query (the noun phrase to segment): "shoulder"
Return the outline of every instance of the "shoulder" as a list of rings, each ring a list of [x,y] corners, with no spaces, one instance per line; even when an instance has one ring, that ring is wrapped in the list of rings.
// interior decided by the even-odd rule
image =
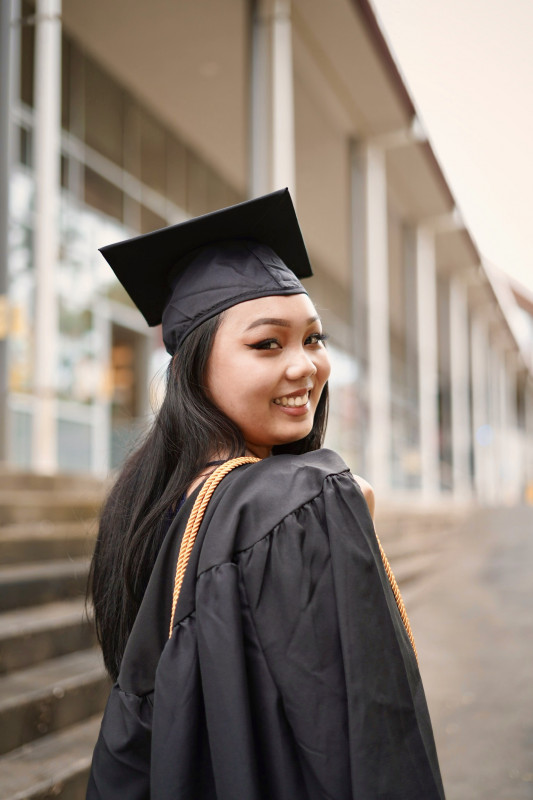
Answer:
[[[320,449],[309,453],[298,455],[278,455],[234,471],[221,484],[222,492],[226,491],[242,514],[248,509],[253,509],[254,515],[259,510],[261,514],[268,522],[273,524],[295,508],[307,502],[322,491],[325,481],[332,476],[341,475],[351,478],[350,470],[341,457],[333,451],[326,449]]]
[[[357,475],[353,474],[353,477],[356,482],[361,490],[365,499],[371,516],[374,518],[375,506],[375,494],[372,486],[363,478]]]
[[[200,558],[200,571],[232,559],[232,554],[252,546],[309,503],[316,504],[325,492],[346,496],[350,493],[357,494],[357,488],[348,466],[337,454],[330,450],[322,449],[310,453],[299,455],[280,455],[249,465],[237,468],[224,479],[213,495],[204,517],[205,538]]]

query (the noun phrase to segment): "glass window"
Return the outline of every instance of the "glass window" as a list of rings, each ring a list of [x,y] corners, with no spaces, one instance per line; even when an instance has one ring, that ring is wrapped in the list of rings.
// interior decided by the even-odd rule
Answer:
[[[123,92],[113,80],[91,60],[86,57],[85,62],[85,140],[88,145],[118,165],[122,167],[123,141],[124,102]]]
[[[155,120],[142,111],[140,118],[141,173],[141,182],[165,196],[166,190],[166,138],[164,128]]]
[[[134,100],[125,94],[125,116],[123,165],[125,170],[139,180],[141,180],[140,135],[140,111]]]
[[[86,308],[79,308],[76,301],[84,299],[89,303],[90,299],[89,293],[84,292],[85,298],[70,298],[63,296],[59,298],[59,355],[58,393],[59,397],[76,401],[82,403],[88,403],[92,402],[98,391],[99,372],[94,357],[94,335],[91,311]]]
[[[91,427],[89,424],[76,422],[69,420],[60,419],[58,421],[57,435],[58,469],[66,472],[73,471],[89,472],[91,467]]]
[[[69,161],[67,157],[62,153],[60,163],[60,173],[61,187],[67,189],[68,189],[69,185]]]
[[[167,190],[169,199],[184,211],[186,208],[186,170],[187,154],[185,146],[173,137],[167,137]]]
[[[129,230],[137,232],[141,230],[141,204],[130,196],[126,191],[124,194],[124,224]]]
[[[208,173],[207,186],[207,211],[213,211],[220,208],[225,207],[231,204],[231,197],[229,189],[226,183],[213,171],[209,169]]]
[[[32,141],[32,132],[26,128],[20,127],[19,130],[19,159],[20,163],[31,168],[33,164],[32,154],[33,156]]]
[[[29,20],[34,16],[35,10],[32,3],[27,0],[23,0],[21,7],[21,14],[23,21],[21,27],[20,50],[21,61],[20,76],[20,98],[22,102],[32,107],[34,103],[34,59],[35,37],[35,27]]]
[[[135,440],[142,431],[144,424],[144,407],[141,395],[142,389],[146,386],[147,354],[145,337],[118,325],[113,325],[112,332],[111,363],[111,429],[112,433],[111,444],[111,464],[117,467],[131,450]]]
[[[34,300],[33,247],[33,238],[31,225],[32,215],[32,187],[27,175],[15,173],[11,184],[11,203],[12,223],[10,227],[9,246],[9,296],[11,311],[9,346],[9,391],[20,393],[31,392],[33,381],[33,338]]]
[[[66,130],[70,130],[70,108],[71,86],[71,66],[70,61],[71,47],[69,42],[63,35],[62,42],[61,84],[61,126]]]
[[[89,205],[118,220],[122,220],[123,214],[123,194],[120,189],[89,168],[85,167],[84,173],[85,193],[84,191],[85,202]]]
[[[189,153],[187,164],[187,210],[193,217],[206,213],[208,209],[208,169],[203,161],[202,161],[193,153]]]
[[[10,416],[9,434],[10,436],[10,449],[14,463],[17,467],[29,469],[32,465],[32,416],[30,412],[19,410],[13,410]]]
[[[141,233],[146,233],[167,226],[167,221],[146,207],[141,205]]]
[[[64,99],[68,106],[68,120],[65,114],[65,108],[62,109],[62,115],[64,118],[63,124],[66,129],[83,142],[84,137],[85,123],[85,107],[84,96],[85,92],[84,88],[85,82],[85,59],[83,54],[72,41],[69,42],[68,65],[68,98]],[[67,90],[67,86],[63,85],[63,93],[65,94]]]

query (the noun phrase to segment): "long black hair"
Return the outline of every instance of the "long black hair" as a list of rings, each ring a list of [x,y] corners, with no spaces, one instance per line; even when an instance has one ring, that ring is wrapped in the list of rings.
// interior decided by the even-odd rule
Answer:
[[[214,453],[222,453],[230,458],[245,454],[246,445],[240,429],[210,401],[205,389],[205,374],[212,345],[223,313],[197,327],[185,340],[168,366],[165,398],[143,442],[127,460],[102,509],[97,539],[89,575],[88,593],[93,603],[97,636],[103,652],[105,665],[112,679],[116,680],[126,644],[166,531],[165,520]],[[325,385],[317,407],[312,430],[305,439],[273,448],[273,454],[310,452],[321,447],[327,420],[328,391]]]

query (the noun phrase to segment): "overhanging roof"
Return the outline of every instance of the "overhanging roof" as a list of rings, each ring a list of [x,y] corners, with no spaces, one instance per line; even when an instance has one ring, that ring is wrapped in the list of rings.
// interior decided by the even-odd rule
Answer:
[[[63,0],[62,21],[65,30],[96,60],[149,109],[192,146],[236,189],[246,192],[248,183],[248,6],[244,0],[225,1],[221,0],[149,0]]]

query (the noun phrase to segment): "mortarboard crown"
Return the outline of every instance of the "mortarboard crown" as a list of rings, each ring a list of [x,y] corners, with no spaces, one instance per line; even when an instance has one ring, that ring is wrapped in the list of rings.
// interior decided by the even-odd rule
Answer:
[[[164,341],[169,354],[174,354],[188,334],[203,322],[235,304],[263,296],[306,293],[299,279],[311,276],[312,271],[289,191],[285,189],[162,229],[101,248],[101,252],[150,326],[162,324]]]

